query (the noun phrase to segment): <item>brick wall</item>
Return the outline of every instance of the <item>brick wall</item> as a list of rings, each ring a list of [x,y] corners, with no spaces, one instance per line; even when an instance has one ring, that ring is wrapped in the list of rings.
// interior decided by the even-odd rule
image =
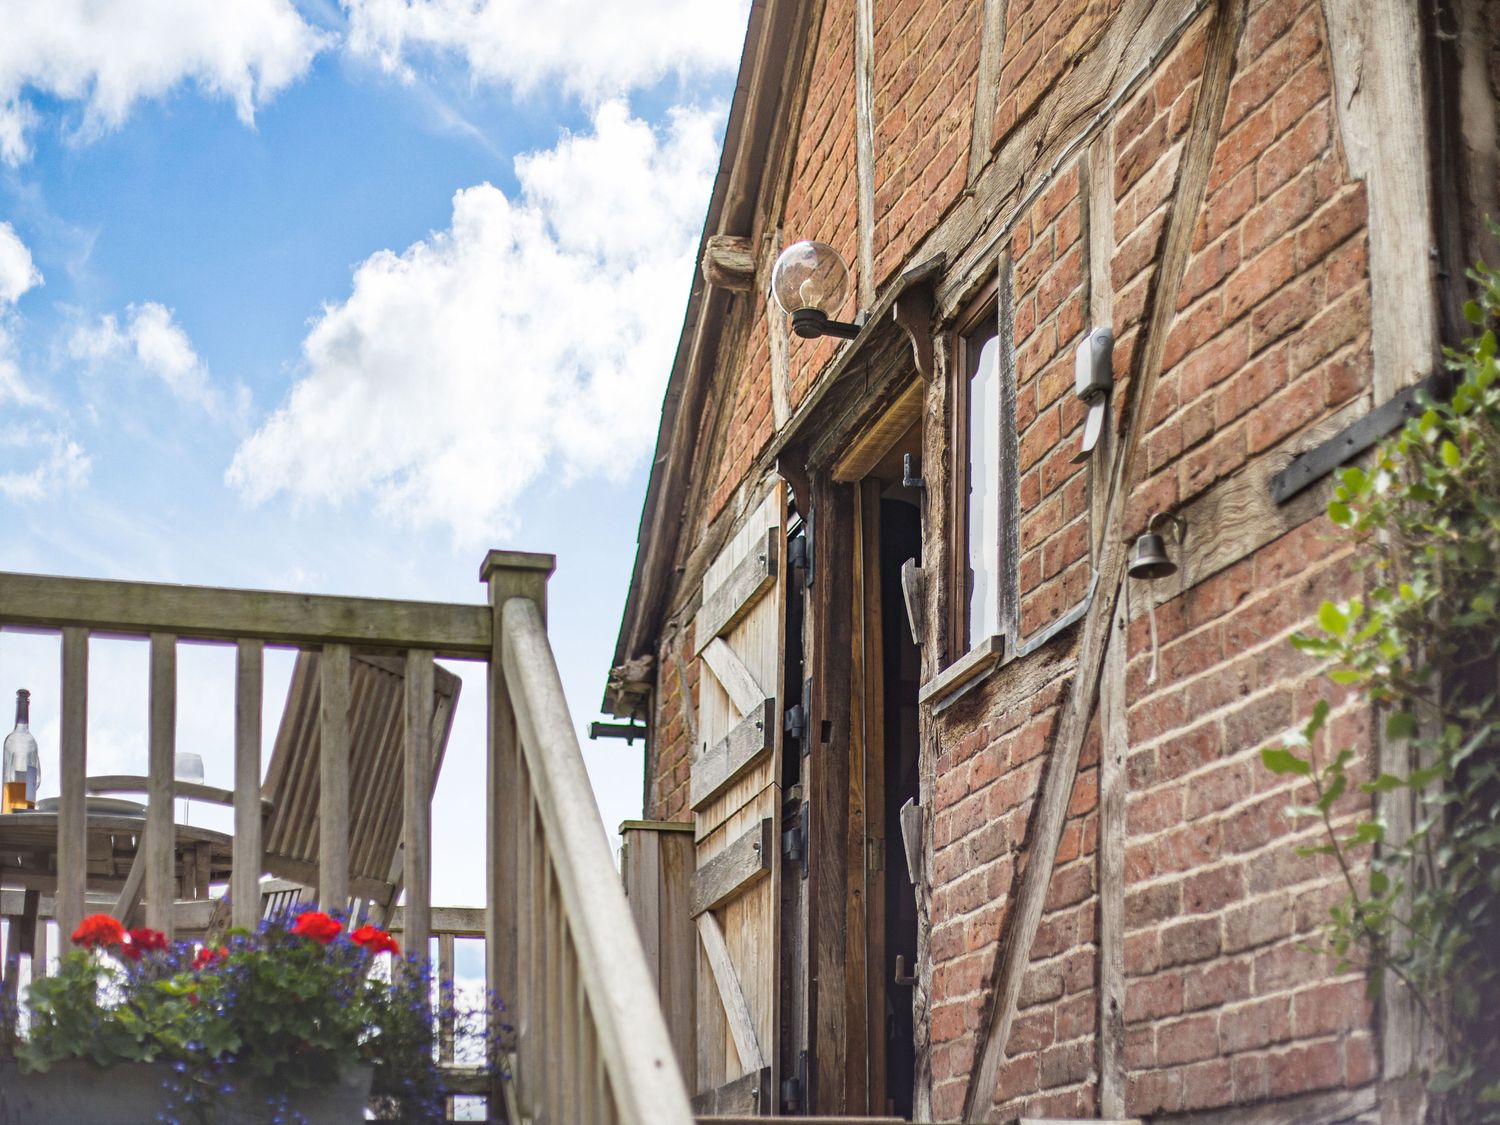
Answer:
[[[690,768],[695,751],[689,736],[688,708],[696,709],[700,665],[692,652],[693,630],[689,625],[686,630],[668,636],[659,647],[657,664],[658,672],[653,731],[654,769],[650,778],[644,815],[649,819],[672,821],[689,821],[692,817],[689,801]],[[688,695],[685,701],[681,691],[685,683]],[[679,660],[686,676],[678,674]]]
[[[1019,467],[1020,556],[1018,577],[1021,635],[1027,637],[1059,617],[1084,596],[1089,583],[1088,477],[1083,465],[1074,463],[1086,410],[1074,394],[1074,352],[1084,329],[1084,283],[1088,263],[1082,237],[1085,204],[1079,193],[1079,166],[1075,163],[1041,194],[1018,223],[1009,245],[1013,264],[1013,328]]]
[[[981,43],[982,4],[959,0],[925,4],[915,0],[874,4],[874,135],[875,277],[879,284],[901,267],[917,241],[931,229],[965,188],[974,110],[973,94]]]

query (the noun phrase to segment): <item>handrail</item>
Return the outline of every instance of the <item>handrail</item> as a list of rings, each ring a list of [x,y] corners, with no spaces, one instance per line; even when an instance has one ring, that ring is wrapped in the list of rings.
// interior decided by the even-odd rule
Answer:
[[[532,944],[528,959],[533,979],[519,988],[517,1021],[522,1033],[518,1078],[522,1102],[533,1101],[538,1080],[527,1072],[543,1043],[562,1050],[539,1059],[545,1071],[584,1066],[595,1050],[608,1086],[608,1095],[585,1075],[566,1077],[562,1085],[544,1079],[548,1094],[560,1094],[563,1106],[548,1105],[549,1115],[573,1110],[570,1120],[691,1125],[694,1116],[626,899],[605,837],[539,607],[530,598],[512,597],[500,606],[502,664],[505,689],[513,710],[528,811],[522,816],[522,830],[533,814],[539,822],[529,874],[523,871],[517,888],[544,917],[533,921],[533,932],[545,932],[553,941]],[[561,919],[552,917],[560,898]]]
[[[484,659],[491,651],[491,615],[488,606],[124,581],[0,572],[0,624],[45,629],[79,625],[97,636],[119,635],[137,637],[166,632],[183,639],[231,641],[254,639],[268,643],[307,646],[333,643],[397,649],[412,647],[431,650],[443,658]]]

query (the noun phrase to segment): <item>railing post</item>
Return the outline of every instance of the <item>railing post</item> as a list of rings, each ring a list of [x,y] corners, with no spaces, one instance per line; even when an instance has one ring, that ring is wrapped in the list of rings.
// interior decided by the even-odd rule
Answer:
[[[146,901],[146,924],[172,937],[176,894],[175,865],[175,828],[176,636],[154,632],[150,638],[148,769],[148,798],[143,848],[146,854],[144,877]]]
[[[261,791],[261,758],[263,683],[263,641],[242,639],[237,645],[236,680],[234,802],[235,830],[230,894],[233,926],[254,930],[260,918],[261,908],[259,883],[263,861]]]
[[[487,584],[493,619],[493,646],[488,665],[488,711],[486,851],[486,984],[491,994],[514,1006],[518,1001],[517,920],[520,895],[528,893],[529,883],[520,870],[520,833],[526,828],[527,797],[520,784],[521,758],[514,713],[505,682],[502,657],[502,610],[507,601],[519,596],[535,602],[545,621],[547,582],[555,567],[555,555],[491,550],[482,565],[479,579]],[[511,1020],[520,1030],[525,1013],[513,1011]]]
[[[62,632],[62,680],[57,871],[58,876],[55,912],[62,939],[65,943],[84,917],[87,848],[86,799],[85,791],[86,765],[88,664],[88,629],[66,626]]]
[[[434,665],[431,651],[409,649],[406,656],[404,719],[404,801],[403,822],[404,844],[403,874],[405,886],[405,940],[408,954],[416,954],[426,965],[431,925],[431,823],[432,765],[430,712],[432,708]]]
[[[319,880],[318,893],[322,910],[343,910],[349,905],[349,762],[350,648],[342,644],[324,645],[320,658],[319,861]]]

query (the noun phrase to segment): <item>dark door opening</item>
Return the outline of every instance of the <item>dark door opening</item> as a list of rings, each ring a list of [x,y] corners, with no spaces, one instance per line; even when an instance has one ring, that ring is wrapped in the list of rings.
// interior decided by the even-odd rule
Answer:
[[[919,800],[918,696],[920,677],[920,654],[911,634],[902,587],[902,566],[909,560],[922,561],[920,495],[898,486],[887,489],[881,500],[879,547],[882,662],[880,690],[884,703],[884,743],[883,860],[885,911],[885,1017],[887,1106],[898,1116],[910,1118],[913,1107],[915,1061],[912,988],[900,978],[910,978],[916,964],[918,916],[905,856],[900,811],[905,802]]]

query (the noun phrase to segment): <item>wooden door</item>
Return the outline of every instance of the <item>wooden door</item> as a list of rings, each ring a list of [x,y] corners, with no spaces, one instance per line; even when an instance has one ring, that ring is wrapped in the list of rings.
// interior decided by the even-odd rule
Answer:
[[[699,937],[695,1085],[699,1112],[767,1113],[774,1110],[771,1062],[775,1055],[777,895],[771,873],[778,863],[779,821],[774,759],[782,727],[776,693],[780,678],[783,635],[778,580],[785,570],[784,490],[777,485],[740,525],[704,575],[702,604],[695,622],[695,643],[700,661],[700,746],[690,776],[697,862],[690,907]]]

